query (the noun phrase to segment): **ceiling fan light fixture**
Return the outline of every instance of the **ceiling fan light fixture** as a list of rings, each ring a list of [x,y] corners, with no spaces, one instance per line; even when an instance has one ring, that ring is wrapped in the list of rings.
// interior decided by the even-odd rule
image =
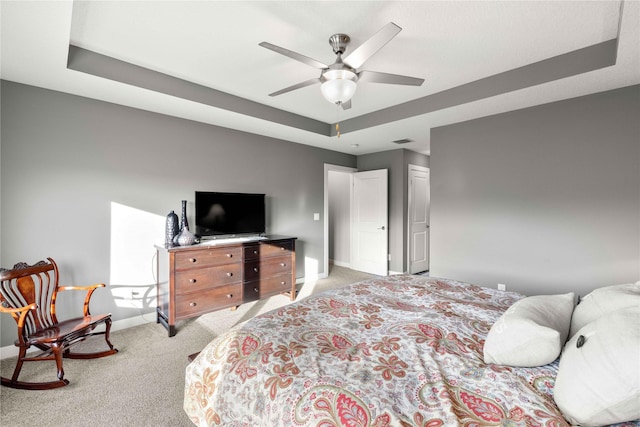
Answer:
[[[390,21],[384,27],[354,50],[343,61],[342,56],[345,52],[350,42],[350,36],[341,33],[332,35],[328,41],[336,55],[335,63],[329,65],[287,49],[265,42],[258,43],[263,47],[320,70],[321,74],[319,78],[310,79],[269,94],[269,96],[277,96],[288,92],[319,83],[323,97],[333,104],[341,105],[343,110],[351,109],[351,99],[355,93],[358,81],[364,78],[368,82],[403,85],[419,86],[423,83],[424,79],[406,76],[362,70],[361,66],[373,55],[384,46],[400,32],[402,28]]]
[[[323,75],[325,81],[321,85],[321,91],[325,99],[332,103],[338,104],[345,103],[351,99],[355,93],[357,87],[356,82],[357,77],[355,73],[349,70],[343,69],[333,69],[325,72]]]

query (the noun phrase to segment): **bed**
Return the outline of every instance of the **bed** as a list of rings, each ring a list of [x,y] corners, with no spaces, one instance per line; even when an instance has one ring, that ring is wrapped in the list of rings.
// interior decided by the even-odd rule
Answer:
[[[475,426],[503,425],[550,426],[568,426],[553,398],[554,381],[558,368],[558,361],[536,368],[518,368],[483,363],[483,347],[489,330],[505,311],[524,296],[456,281],[412,275],[398,275],[368,280],[306,298],[254,318],[214,339],[186,369],[184,409],[193,423],[200,426],[410,426],[431,427],[456,425]]]

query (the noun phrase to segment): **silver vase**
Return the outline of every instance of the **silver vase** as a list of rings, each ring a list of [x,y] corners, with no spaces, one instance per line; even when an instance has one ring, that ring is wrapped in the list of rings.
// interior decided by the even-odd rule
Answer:
[[[197,242],[196,241],[196,236],[192,233],[189,231],[188,227],[184,227],[177,237],[177,244],[180,246],[188,246],[192,245]]]
[[[165,245],[169,247],[173,246],[175,237],[179,234],[179,230],[178,217],[176,213],[172,210],[167,216],[166,222],[166,226]]]

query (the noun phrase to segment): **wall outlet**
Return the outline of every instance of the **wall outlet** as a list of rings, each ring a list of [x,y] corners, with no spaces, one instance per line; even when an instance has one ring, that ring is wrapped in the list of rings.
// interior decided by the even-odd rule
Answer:
[[[498,283],[497,286],[498,290],[502,291],[506,291],[506,285],[501,283]]]
[[[139,292],[135,290],[129,290],[129,291],[125,293],[125,300],[131,300],[135,299],[139,297]]]

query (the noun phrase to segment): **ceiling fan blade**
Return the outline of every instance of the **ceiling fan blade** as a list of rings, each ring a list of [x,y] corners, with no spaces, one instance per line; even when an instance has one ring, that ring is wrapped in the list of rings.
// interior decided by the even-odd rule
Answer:
[[[347,110],[351,108],[352,106],[351,100],[349,100],[341,104],[341,106],[343,110]]]
[[[286,56],[310,66],[320,69],[328,68],[328,65],[293,51],[280,47],[267,42],[260,42],[259,45],[266,48]]]
[[[365,70],[358,73],[358,82],[370,82],[390,84],[406,85],[415,86],[420,86],[424,81],[424,79],[400,75],[370,71]]]
[[[310,79],[299,83],[269,94],[269,96],[274,97],[288,92],[302,88],[308,86],[318,83],[320,83],[320,79],[318,78],[313,78],[315,79]]]
[[[402,29],[391,21],[370,38],[353,51],[347,57],[343,59],[343,62],[355,69],[360,68],[368,59],[385,45],[399,33]]]

